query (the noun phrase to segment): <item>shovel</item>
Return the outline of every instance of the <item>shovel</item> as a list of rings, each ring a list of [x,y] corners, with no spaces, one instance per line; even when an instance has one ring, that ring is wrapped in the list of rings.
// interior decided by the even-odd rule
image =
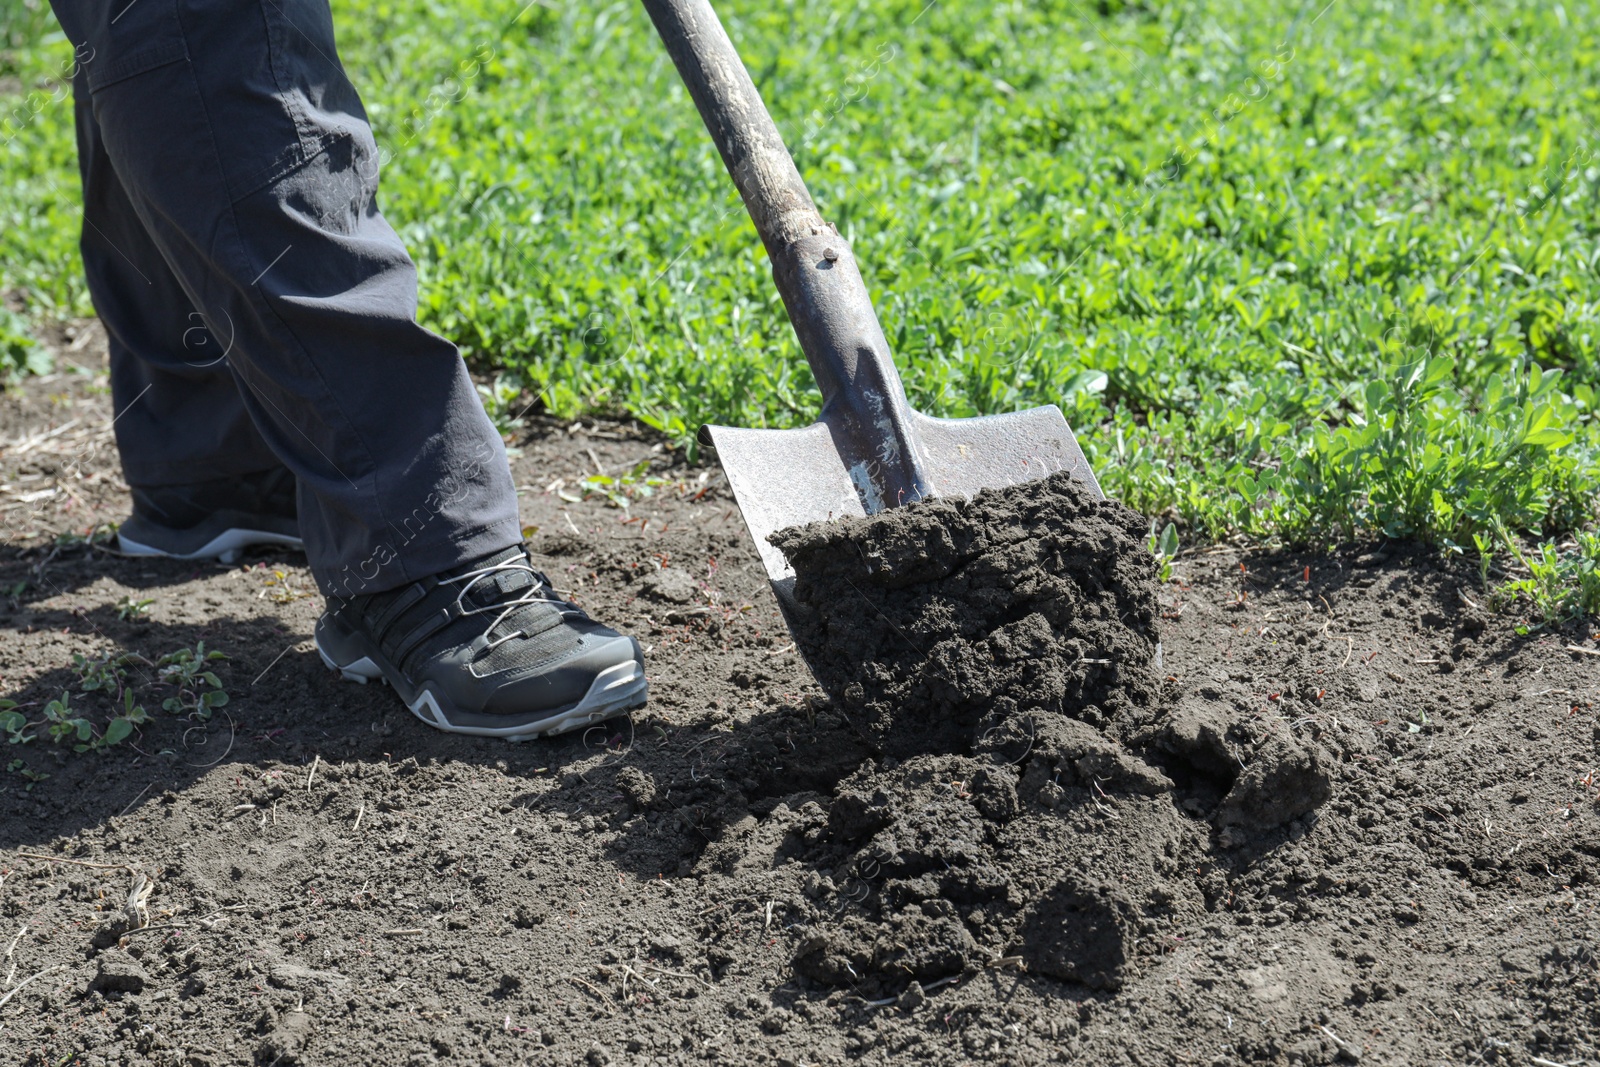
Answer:
[[[973,495],[983,488],[1010,486],[1067,469],[1097,496],[1104,496],[1071,429],[1054,404],[1010,414],[963,419],[934,418],[910,408],[887,343],[847,242],[821,217],[753,83],[708,0],[642,0],[695,103],[766,247],[777,287],[824,401],[818,420],[803,429],[773,430],[706,425],[699,433],[716,451],[787,619],[793,607],[793,570],[767,536],[788,526],[880,512],[932,496]]]

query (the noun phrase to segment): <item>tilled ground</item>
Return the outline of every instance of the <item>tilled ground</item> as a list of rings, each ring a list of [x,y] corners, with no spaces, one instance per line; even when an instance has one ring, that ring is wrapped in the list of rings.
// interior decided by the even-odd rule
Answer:
[[[34,714],[66,688],[86,712],[110,710],[102,693],[81,694],[75,658],[128,649],[150,659],[201,640],[231,657],[218,665],[231,701],[204,724],[157,711],[168,690],[136,672],[131,681],[155,721],[111,753],[58,757],[47,741],[6,751],[24,763],[0,777],[0,1051],[21,1064],[902,1062],[1271,1063],[1599,1063],[1594,900],[1600,861],[1595,641],[1584,628],[1517,636],[1509,619],[1482,611],[1474,578],[1400,545],[1300,555],[1209,549],[1183,556],[1159,599],[1164,688],[1145,708],[1098,724],[1019,717],[964,752],[879,756],[873,731],[828,701],[802,668],[722,480],[623,426],[532,426],[513,461],[527,522],[557,584],[647,643],[653,701],[630,719],[560,741],[513,746],[442,736],[410,717],[387,690],[337,683],[321,668],[308,637],[319,605],[299,559],[268,555],[231,567],[124,560],[82,539],[126,507],[106,428],[110,417],[93,334],[71,356],[86,367],[0,399],[0,508],[9,543],[0,559],[0,692]],[[585,476],[638,469],[651,495],[584,492]],[[128,930],[127,901],[139,874],[150,880],[147,928]]]

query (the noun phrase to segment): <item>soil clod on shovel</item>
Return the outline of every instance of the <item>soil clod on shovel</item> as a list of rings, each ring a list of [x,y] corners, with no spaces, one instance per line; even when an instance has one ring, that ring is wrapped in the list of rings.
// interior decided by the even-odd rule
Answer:
[[[960,497],[935,498],[880,513],[785,529],[771,536],[795,570],[793,629],[806,660],[831,698],[889,756],[970,751],[980,735],[1021,711],[1066,716],[1099,726],[1155,699],[1158,692],[1155,565],[1145,541],[1148,522],[1131,508],[1098,497],[1065,472],[1041,480]]]

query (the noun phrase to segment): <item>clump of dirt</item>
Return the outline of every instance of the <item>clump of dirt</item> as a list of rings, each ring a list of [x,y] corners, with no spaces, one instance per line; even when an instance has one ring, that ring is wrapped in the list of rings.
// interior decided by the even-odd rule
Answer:
[[[1098,499],[1064,472],[1038,482],[921,503],[879,515],[784,530],[772,537],[796,570],[792,616],[799,644],[826,691],[881,755],[835,787],[825,822],[820,819],[795,853],[826,876],[827,886],[854,904],[842,922],[818,910],[793,958],[797,973],[824,985],[852,985],[877,995],[1006,966],[1104,991],[1121,988],[1142,951],[1205,915],[1210,902],[1203,878],[1214,848],[1245,844],[1312,811],[1332,795],[1328,760],[1318,747],[1284,732],[1263,737],[1241,727],[1227,708],[1160,686],[1155,564],[1144,540],[1147,520],[1122,504]]]
[[[771,536],[796,571],[791,614],[798,645],[825,691],[890,755],[968,751],[982,732],[1021,712],[1060,714],[1103,725],[1151,701],[1158,690],[1155,566],[1144,540],[1149,523],[1131,508],[1098,498],[1064,471],[1042,480],[983,491],[971,498],[937,498],[871,516],[792,527]]]

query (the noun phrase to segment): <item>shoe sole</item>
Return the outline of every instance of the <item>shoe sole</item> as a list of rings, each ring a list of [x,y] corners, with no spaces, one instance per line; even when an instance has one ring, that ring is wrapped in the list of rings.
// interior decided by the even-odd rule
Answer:
[[[313,638],[318,654],[329,669],[338,672],[344,680],[364,685],[375,680],[390,686],[418,719],[440,730],[474,736],[493,737],[516,742],[557,735],[606,720],[648,701],[648,687],[641,664],[633,660],[606,669],[597,674],[584,697],[569,707],[539,714],[536,718],[499,727],[461,725],[453,722],[429,688],[422,687],[414,698],[407,699],[403,691],[371,657],[363,656],[347,664],[338,664],[323,647],[319,636]]]
[[[154,557],[184,560],[215,559],[226,564],[236,562],[246,548],[262,546],[277,546],[303,551],[303,543],[301,538],[269,531],[235,528],[229,528],[211,539],[195,551],[183,553],[169,551],[133,540],[118,532],[118,548],[125,556]]]

